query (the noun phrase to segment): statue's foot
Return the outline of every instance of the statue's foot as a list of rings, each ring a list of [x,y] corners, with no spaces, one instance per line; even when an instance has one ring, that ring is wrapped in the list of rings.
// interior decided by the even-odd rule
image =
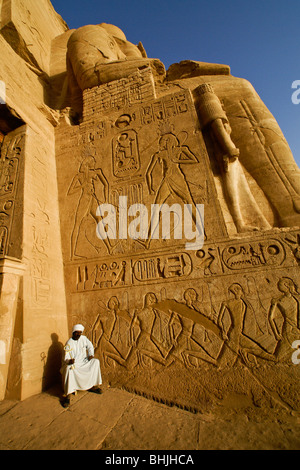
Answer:
[[[258,231],[260,230],[259,227],[250,225],[241,224],[237,224],[236,226],[238,233],[245,233],[251,231]]]

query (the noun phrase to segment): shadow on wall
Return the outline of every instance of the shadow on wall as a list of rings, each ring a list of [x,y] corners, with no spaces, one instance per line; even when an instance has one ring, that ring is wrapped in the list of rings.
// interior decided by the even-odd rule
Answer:
[[[61,384],[61,377],[60,370],[62,363],[62,358],[64,345],[59,341],[59,337],[56,333],[52,333],[51,336],[52,343],[48,351],[47,356],[45,353],[41,353],[41,359],[44,363],[44,369],[42,386],[42,390],[44,391],[57,384]]]

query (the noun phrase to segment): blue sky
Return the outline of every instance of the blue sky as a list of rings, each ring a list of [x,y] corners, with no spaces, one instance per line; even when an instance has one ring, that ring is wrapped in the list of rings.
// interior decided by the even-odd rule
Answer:
[[[96,0],[51,0],[55,9],[64,19],[70,28],[76,28],[86,24],[95,24],[103,22],[114,24],[123,30],[128,40],[136,44],[141,41],[145,47],[148,57],[159,58],[167,68],[173,63],[188,59],[226,64],[230,65],[232,75],[248,79],[277,120],[293,152],[295,159],[300,167],[300,105],[293,104],[291,98],[293,92],[292,83],[296,80],[300,80],[300,0],[147,0],[110,0],[106,1]]]

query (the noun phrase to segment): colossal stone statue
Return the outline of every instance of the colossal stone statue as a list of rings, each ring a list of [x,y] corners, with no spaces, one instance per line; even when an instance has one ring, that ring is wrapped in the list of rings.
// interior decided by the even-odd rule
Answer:
[[[86,89],[115,80],[126,77],[138,69],[150,66],[157,70],[158,75],[164,74],[164,66],[157,60],[149,60],[141,43],[137,47],[127,40],[124,34],[118,27],[103,23],[98,25],[89,25],[81,27],[73,32],[68,40],[67,49],[67,69],[73,109],[78,113],[82,113],[82,91]]]

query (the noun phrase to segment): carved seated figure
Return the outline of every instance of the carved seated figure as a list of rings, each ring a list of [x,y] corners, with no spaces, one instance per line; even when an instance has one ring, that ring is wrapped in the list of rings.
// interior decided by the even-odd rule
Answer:
[[[118,27],[103,23],[98,25],[89,25],[81,27],[73,32],[70,37],[67,46],[67,69],[69,88],[71,95],[71,103],[73,110],[80,115],[82,112],[82,91],[114,80],[127,77],[139,69],[147,67],[151,67],[155,75],[165,77],[165,70],[163,65],[158,59],[148,59],[145,50],[140,42],[137,46],[129,42],[122,31]]]

